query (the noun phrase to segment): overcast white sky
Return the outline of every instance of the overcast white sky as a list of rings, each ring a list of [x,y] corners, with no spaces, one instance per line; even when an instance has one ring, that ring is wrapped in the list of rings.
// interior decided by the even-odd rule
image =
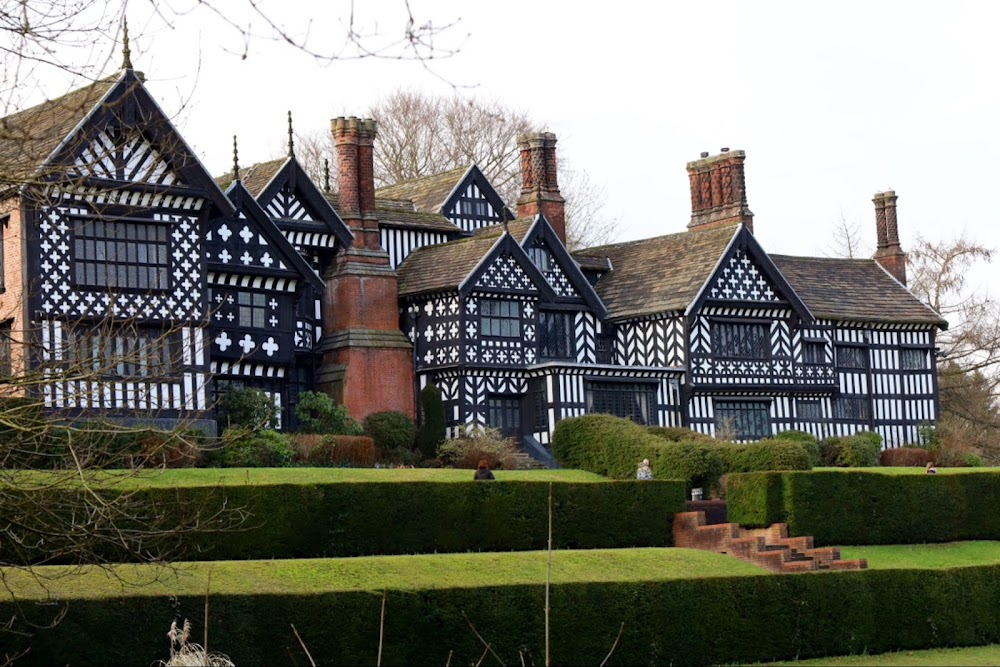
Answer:
[[[297,132],[328,127],[331,116],[361,114],[377,98],[402,85],[437,93],[495,97],[524,110],[559,137],[559,151],[606,189],[608,211],[621,219],[621,241],[683,230],[691,213],[685,162],[724,146],[747,151],[747,189],[758,238],[770,252],[824,255],[838,218],[860,221],[870,243],[874,237],[873,193],[892,188],[899,194],[899,226],[905,251],[917,234],[940,239],[964,232],[994,247],[1000,247],[998,212],[1000,89],[998,85],[1000,4],[989,2],[742,2],[738,1],[573,3],[518,0],[491,3],[445,0],[410,0],[417,21],[458,22],[436,39],[442,47],[461,46],[458,55],[429,64],[371,60],[320,63],[286,44],[267,39],[268,28],[250,16],[246,0],[219,0],[218,7],[240,22],[250,20],[264,38],[251,40],[245,59],[237,35],[204,9],[172,18],[173,28],[149,16],[149,4],[132,2],[133,60],[166,110],[176,114],[184,136],[214,174],[230,168],[232,134],[239,134],[241,163],[248,164],[284,153],[286,111],[292,109]],[[307,32],[313,48],[328,50],[342,42],[349,2],[329,0],[321,11],[311,2],[262,0],[259,4],[296,36]],[[356,8],[359,24],[388,38],[400,35],[406,12],[401,0],[364,1]]]

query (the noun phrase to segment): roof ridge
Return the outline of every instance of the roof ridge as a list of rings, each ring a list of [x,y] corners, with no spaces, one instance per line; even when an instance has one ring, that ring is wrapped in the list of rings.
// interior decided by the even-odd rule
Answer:
[[[390,190],[399,186],[411,185],[426,180],[443,176],[450,173],[460,171],[465,172],[475,164],[471,162],[462,166],[456,167],[439,172],[400,181],[376,189],[376,194],[381,191]]]

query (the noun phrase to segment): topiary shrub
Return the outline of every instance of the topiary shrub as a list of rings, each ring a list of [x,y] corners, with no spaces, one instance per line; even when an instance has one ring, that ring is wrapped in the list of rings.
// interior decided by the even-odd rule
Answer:
[[[719,481],[723,472],[723,463],[716,447],[697,442],[672,442],[654,447],[653,456],[643,458],[650,458],[655,479],[677,479],[686,480],[689,488],[702,488],[708,491],[719,491]]]
[[[819,466],[821,461],[820,452],[820,444],[818,439],[811,434],[797,430],[788,430],[777,433],[772,439],[775,440],[785,440],[799,443],[806,448],[807,453],[809,454],[811,467]]]
[[[294,452],[286,436],[276,431],[271,430],[247,431],[229,429],[224,436],[227,442],[220,452],[221,464],[225,467],[285,467],[291,464]]]
[[[298,431],[304,433],[336,434],[345,435],[363,435],[363,429],[349,414],[345,406],[335,404],[332,398],[324,393],[308,391],[300,393],[294,412],[299,425]]]
[[[781,470],[808,470],[812,468],[812,457],[804,443],[788,440],[766,440],[742,445],[734,444],[717,444],[714,448],[722,460],[724,474],[750,472]]]
[[[692,430],[687,428],[674,427],[647,426],[646,431],[665,441],[674,442],[700,442],[715,443],[716,441],[712,437]]]
[[[878,434],[873,432],[860,432],[851,436],[826,438],[820,444],[820,456],[823,465],[838,467],[878,467],[880,463],[882,437]]]
[[[429,384],[421,390],[419,397],[421,409],[421,424],[416,435],[416,448],[422,453],[425,458],[431,458],[435,456],[438,447],[446,438],[446,423],[443,403],[440,390],[435,384]]]
[[[928,462],[932,462],[933,457],[927,449],[916,447],[900,447],[883,450],[880,455],[880,465],[884,466],[901,467],[924,467]]]
[[[417,432],[416,426],[411,418],[404,413],[396,411],[384,411],[370,414],[362,421],[365,434],[373,439],[377,447],[384,452],[400,448],[412,450]]]
[[[476,469],[480,461],[485,461],[490,468],[511,469],[516,468],[516,459],[512,456],[518,451],[513,439],[505,437],[495,428],[485,428],[476,430],[465,431],[458,437],[446,441],[438,447],[438,457],[448,465],[455,468]]]
[[[226,424],[227,428],[236,428],[250,430],[257,430],[271,428],[277,424],[278,412],[274,402],[263,390],[254,388],[244,388],[229,391],[224,394],[218,403],[222,423]]]

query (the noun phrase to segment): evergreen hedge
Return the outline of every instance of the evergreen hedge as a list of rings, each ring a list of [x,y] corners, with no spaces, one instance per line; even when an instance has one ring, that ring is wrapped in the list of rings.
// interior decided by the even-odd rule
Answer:
[[[244,484],[213,487],[145,488],[128,495],[138,517],[155,512],[163,525],[191,526],[197,516],[209,517],[222,508],[245,508],[248,517],[239,531],[196,532],[184,538],[172,560],[227,560],[336,557],[448,552],[533,550],[547,547],[549,483],[528,481],[473,482],[468,483],[406,482],[307,484]],[[563,549],[671,546],[673,514],[684,510],[685,488],[680,482],[630,482],[614,483],[554,483],[555,548]],[[16,544],[0,544],[1,562],[22,563]],[[122,553],[103,554],[112,562],[123,559]]]
[[[1000,472],[968,472],[935,475],[882,473],[875,470],[831,470],[827,471],[750,473],[729,476],[727,483],[728,517],[744,526],[763,526],[778,522],[787,522],[791,535],[812,535],[817,545],[897,544],[1000,539]]]
[[[553,585],[551,593],[551,631],[553,664],[598,664],[608,652],[624,622],[622,637],[607,665],[672,664],[676,665],[739,664],[821,656],[1000,643],[1000,565],[936,570],[876,570],[795,576],[759,576]],[[382,665],[443,664],[475,664],[484,650],[467,625],[466,615],[506,664],[519,664],[521,650],[528,665],[544,662],[544,585],[494,586],[406,591],[387,591]],[[319,664],[375,664],[378,647],[382,590],[367,592],[328,592],[313,594],[212,594],[209,611],[210,649],[224,652],[240,667],[308,663],[289,626],[293,623]],[[147,664],[166,655],[165,629],[173,619],[193,619],[195,639],[201,641],[204,596],[145,597],[140,592],[112,599],[71,600],[64,620],[32,642],[25,664]],[[19,610],[5,600],[0,606],[5,619],[18,612],[39,613],[38,622],[50,617],[53,608],[22,605]],[[23,647],[24,638],[10,635],[10,651]]]

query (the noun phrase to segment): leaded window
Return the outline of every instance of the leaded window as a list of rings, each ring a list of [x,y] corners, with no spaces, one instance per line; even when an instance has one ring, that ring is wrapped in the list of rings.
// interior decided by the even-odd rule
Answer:
[[[546,395],[546,390],[544,384],[540,384],[532,390],[533,427],[536,432],[544,432],[548,430],[547,400]]]
[[[239,315],[239,322],[241,327],[263,328],[265,325],[265,320],[267,312],[267,296],[261,293],[237,292],[237,304]]]
[[[126,328],[122,329],[90,329],[79,326],[68,332],[65,357],[71,372],[91,372],[103,375],[113,375],[121,377],[159,377],[173,374],[181,366],[180,347],[176,334],[159,330]]]
[[[614,342],[611,335],[606,333],[597,335],[595,342],[595,346],[596,362],[600,364],[612,364],[614,355]]]
[[[107,221],[96,219],[78,219],[74,231],[74,276],[78,286],[125,289],[158,290],[168,289],[169,259],[168,225],[158,223],[148,223],[129,221]]]
[[[716,401],[714,407],[716,433],[729,433],[738,440],[757,440],[770,437],[771,433],[769,409],[769,403],[764,401]]]
[[[533,246],[528,249],[528,255],[533,264],[541,271],[545,272],[550,270],[551,257],[548,249],[542,246]]]
[[[802,420],[818,420],[822,418],[821,408],[821,404],[819,400],[799,399],[796,403],[797,417]]]
[[[802,343],[802,363],[816,365],[825,363],[825,343],[816,341],[806,341]]]
[[[498,429],[505,437],[517,437],[520,432],[520,397],[505,395],[489,395],[486,402],[487,414],[487,426]]]
[[[588,381],[585,386],[586,413],[602,413],[629,419],[641,425],[655,424],[656,385],[649,383],[624,383],[600,381]]]
[[[482,299],[481,304],[481,332],[483,336],[503,338],[521,338],[521,332],[519,310],[519,304],[515,301],[492,299]]]
[[[900,368],[903,370],[926,370],[928,367],[928,351],[924,349],[912,348],[902,348],[900,351]]]
[[[834,417],[841,420],[860,421],[868,421],[870,418],[870,404],[867,398],[838,397],[834,402]]]
[[[859,346],[840,345],[836,347],[837,363],[837,367],[845,369],[865,369],[867,365],[867,351],[865,347]]]
[[[768,325],[761,323],[713,322],[711,327],[713,346],[716,356],[726,358],[753,359],[767,359],[769,355],[769,346]]]
[[[560,359],[575,358],[575,349],[573,331],[573,313],[565,312],[539,311],[539,356],[544,359]]]

